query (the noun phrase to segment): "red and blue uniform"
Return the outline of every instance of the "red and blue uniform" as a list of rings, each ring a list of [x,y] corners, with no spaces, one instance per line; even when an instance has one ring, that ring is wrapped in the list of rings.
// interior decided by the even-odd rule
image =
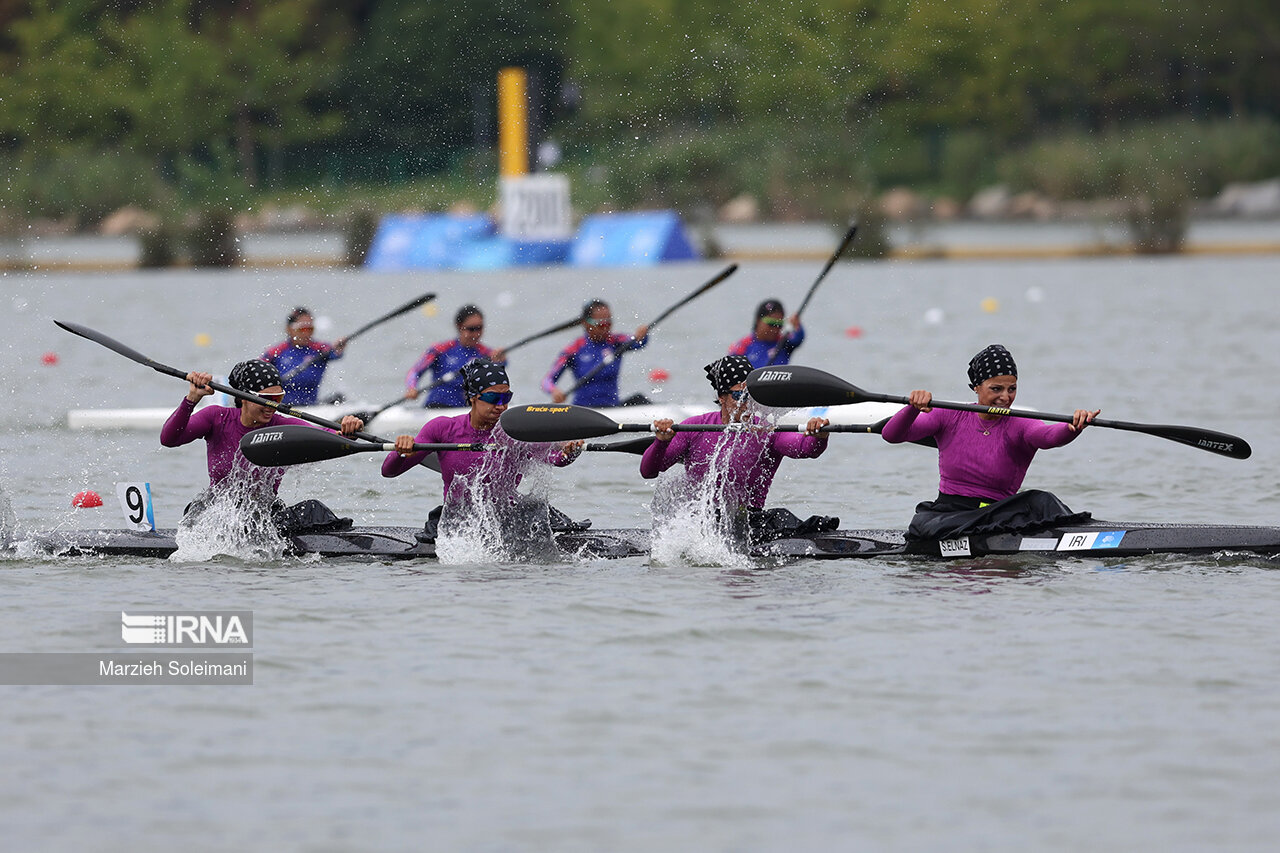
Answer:
[[[463,407],[467,405],[460,369],[475,358],[491,358],[492,350],[483,344],[473,347],[462,346],[458,339],[436,344],[424,352],[406,375],[406,389],[414,389],[418,387],[424,373],[431,372],[434,385],[424,404],[430,407]]]
[[[783,335],[779,342],[773,343],[762,341],[753,334],[747,335],[732,346],[729,351],[729,355],[741,355],[746,357],[754,369],[769,365],[784,365],[789,363],[792,352],[800,346],[806,336],[802,327]],[[770,363],[770,355],[776,345],[779,350]]]
[[[312,363],[287,380],[284,385],[285,393],[283,403],[290,405],[315,405],[318,399],[320,386],[328,362],[342,357],[329,344],[315,341],[300,345],[287,340],[265,350],[261,359],[274,365],[282,378],[311,358]]]
[[[588,382],[574,392],[573,404],[592,407],[614,407],[619,405],[618,379],[621,365],[617,350],[625,344],[628,349],[640,349],[647,345],[648,337],[637,341],[631,335],[611,334],[604,342],[594,342],[584,335],[573,342],[560,353],[541,385],[543,391],[551,395],[555,390],[555,384],[566,370],[571,370],[571,375],[578,380],[590,373],[599,365],[603,365]]]

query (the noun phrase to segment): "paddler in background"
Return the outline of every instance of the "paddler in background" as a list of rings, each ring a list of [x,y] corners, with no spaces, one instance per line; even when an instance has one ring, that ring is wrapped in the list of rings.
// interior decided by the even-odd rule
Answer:
[[[516,492],[526,464],[540,462],[560,467],[568,466],[581,454],[584,442],[576,441],[551,447],[514,441],[498,427],[499,417],[507,408],[513,396],[505,368],[502,364],[478,358],[461,368],[463,388],[469,411],[455,416],[439,416],[428,421],[415,436],[401,435],[395,440],[396,450],[385,458],[382,467],[383,477],[396,477],[420,464],[427,452],[412,452],[414,443],[455,443],[496,445],[495,449],[484,451],[439,451],[438,455],[443,483],[443,504],[432,510],[420,538],[426,541],[434,540],[444,509],[448,508],[451,515],[465,513],[473,500],[477,498],[506,516],[510,508],[530,509]],[[544,522],[549,511],[552,529],[582,529],[553,508],[541,503]]]
[[[269,511],[281,533],[299,532],[303,528],[313,529],[337,517],[317,501],[309,501],[287,508],[275,497],[286,469],[260,467],[249,462],[239,450],[240,439],[248,432],[265,427],[291,424],[317,428],[302,420],[281,415],[274,407],[237,399],[234,406],[208,406],[195,411],[201,399],[214,393],[211,373],[191,372],[186,375],[189,386],[186,395],[162,427],[160,441],[164,447],[177,447],[201,439],[206,441],[209,479],[209,491],[187,507],[187,515],[194,519],[193,511],[204,510],[213,499],[226,496],[250,512]],[[285,393],[278,370],[265,360],[250,360],[235,364],[226,381],[231,387],[276,402],[284,401]],[[363,420],[347,414],[341,421],[341,434],[351,435],[363,429]]]
[[[317,404],[319,390],[328,362],[342,358],[347,339],[341,338],[331,344],[313,340],[315,325],[311,312],[306,307],[296,307],[288,316],[285,327],[287,339],[265,350],[261,358],[274,366],[281,376],[289,377],[284,383],[284,404],[293,406]]]
[[[899,443],[931,438],[937,441],[940,479],[938,499],[919,503],[907,533],[908,539],[946,539],[973,533],[1022,530],[1088,520],[1090,513],[1074,513],[1050,492],[1037,490],[1019,491],[1036,450],[1063,446],[1073,441],[1101,411],[1076,409],[1071,423],[1050,423],[992,414],[931,408],[932,394],[926,390],[914,390],[908,397],[910,403],[885,423],[881,435],[886,442]],[[1004,346],[992,343],[969,361],[968,378],[980,406],[1009,409],[1017,395],[1017,367],[1011,354]]]
[[[477,358],[505,365],[505,354],[502,349],[492,350],[481,342],[484,329],[484,317],[477,305],[467,304],[458,310],[453,321],[458,335],[455,339],[438,343],[426,350],[406,375],[405,400],[415,400],[420,394],[419,385],[425,373],[430,372],[434,380],[424,406],[431,408],[460,408],[467,405],[461,373],[462,367]]]
[[[782,458],[819,458],[828,446],[828,435],[819,431],[830,424],[828,418],[810,417],[803,432],[776,432],[759,415],[749,412],[746,379],[753,368],[745,355],[728,355],[703,368],[714,391],[720,409],[686,419],[683,424],[729,424],[742,426],[721,432],[673,431],[673,419],[659,419],[652,422],[655,439],[641,458],[640,473],[644,479],[653,479],[679,462],[685,465],[686,482],[690,489],[717,488],[717,507],[728,516],[735,533],[757,543],[789,533],[836,529],[839,520],[835,518],[813,516],[803,522],[786,509],[764,510],[769,490]]]
[[[791,355],[804,341],[805,333],[798,315],[792,315],[789,320],[793,330],[784,334],[784,308],[779,300],[770,298],[765,300],[757,307],[753,332],[732,345],[728,354],[745,356],[753,368],[769,365],[783,365],[789,363]]]
[[[648,344],[648,325],[640,325],[633,336],[612,333],[612,314],[609,305],[602,300],[596,299],[585,304],[581,313],[584,335],[562,350],[542,383],[542,388],[557,404],[565,401],[568,395],[556,387],[556,383],[567,369],[577,381],[587,380],[574,392],[574,405],[593,407],[615,407],[619,405],[618,381],[621,363],[620,352],[641,349]],[[622,405],[647,402],[641,395],[634,395]]]

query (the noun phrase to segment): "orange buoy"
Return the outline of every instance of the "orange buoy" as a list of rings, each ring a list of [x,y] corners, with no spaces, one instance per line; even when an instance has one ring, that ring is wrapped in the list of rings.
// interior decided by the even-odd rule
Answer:
[[[847,328],[844,333],[846,337],[853,338],[860,338],[863,334],[863,329],[859,326],[855,325]]]
[[[654,383],[662,383],[666,381],[671,377],[667,370],[660,368],[653,368],[649,374],[649,380]]]
[[[76,493],[73,497],[72,502],[72,506],[78,508],[90,508],[103,506],[103,501],[99,494],[91,490],[87,490]]]
[[[41,358],[42,363],[49,366],[57,365],[59,361],[59,357],[56,352],[50,351],[44,353]]]

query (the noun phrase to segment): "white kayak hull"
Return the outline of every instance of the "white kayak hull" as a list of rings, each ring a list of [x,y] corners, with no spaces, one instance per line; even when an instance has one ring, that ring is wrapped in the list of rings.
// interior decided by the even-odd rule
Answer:
[[[142,430],[158,432],[174,408],[134,408],[130,409],[84,409],[68,411],[67,426],[73,430]],[[817,407],[792,410],[779,418],[782,423],[803,423],[812,417],[827,417],[833,424],[865,424],[875,423],[891,416],[902,407],[896,404],[876,403],[857,403],[832,407]],[[384,436],[416,433],[426,421],[436,417],[462,414],[466,409],[428,409],[418,406],[402,405],[387,410],[366,425],[366,431]],[[671,418],[677,422],[711,410],[708,404],[684,403],[656,403],[645,405],[601,409],[597,410],[620,423],[649,423],[660,418]],[[377,409],[379,404],[357,403],[301,407],[302,411],[336,422],[346,414]]]

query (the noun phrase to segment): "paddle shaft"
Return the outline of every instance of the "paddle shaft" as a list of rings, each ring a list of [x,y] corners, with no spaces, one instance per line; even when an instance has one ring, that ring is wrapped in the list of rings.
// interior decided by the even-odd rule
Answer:
[[[849,227],[840,243],[810,287],[795,313],[797,318],[801,315],[809,303],[818,287],[856,236],[858,226],[855,222]],[[770,351],[766,366],[774,364],[777,356],[781,351],[783,337],[781,334],[777,343]]]
[[[346,343],[375,327],[387,321],[410,311],[436,298],[436,293],[427,293],[362,326],[350,334],[346,336]],[[282,382],[287,382],[294,377],[314,364],[318,363],[323,364],[327,362],[331,356],[331,351],[317,353],[309,357],[292,369],[282,377]]]
[[[737,271],[738,266],[735,262],[724,269],[696,290],[665,310],[649,323],[647,328],[649,333],[674,312],[725,280]],[[603,359],[580,378],[574,384],[565,394],[571,395],[588,383],[607,366],[638,344],[634,339],[620,344],[614,352],[612,358]]]
[[[909,398],[866,391],[822,370],[803,366],[779,366],[757,369],[748,376],[747,387],[753,398],[765,405],[788,408],[842,405],[863,402],[883,402],[909,405]],[[1146,424],[1096,418],[1089,422],[1090,426],[1137,432],[1162,438],[1214,453],[1238,459],[1248,459],[1252,452],[1248,442],[1236,436],[1193,426]],[[1015,410],[933,400],[930,407],[1071,424],[1075,416],[1025,410]]]

